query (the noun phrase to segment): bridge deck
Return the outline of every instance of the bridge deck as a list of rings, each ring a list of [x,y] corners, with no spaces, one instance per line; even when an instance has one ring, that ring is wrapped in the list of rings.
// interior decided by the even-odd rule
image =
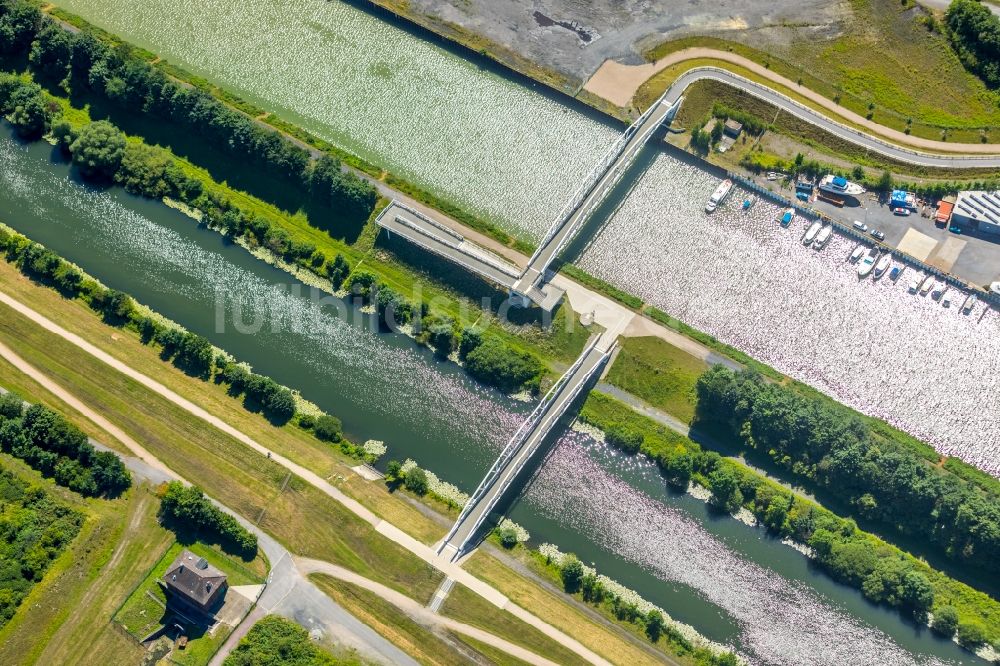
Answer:
[[[442,257],[456,263],[488,280],[511,290],[522,270],[508,261],[481,246],[466,239],[461,234],[398,202],[394,201],[378,215],[376,223],[391,234],[398,234],[414,244]]]
[[[487,519],[499,501],[523,470],[525,465],[534,455],[543,441],[579,394],[588,381],[609,356],[616,341],[603,336],[588,348],[554,387],[551,392],[507,445],[494,467],[469,501],[446,540],[439,548],[439,552],[454,560],[463,554],[478,530]]]
[[[675,111],[677,98],[668,101],[662,97],[638,123],[628,130],[632,135],[621,145],[615,146],[608,158],[611,164],[597,166],[599,175],[589,187],[585,184],[582,193],[578,192],[579,203],[560,214],[562,219],[556,220],[546,239],[538,248],[514,288],[516,292],[527,295],[531,286],[541,279],[551,263],[572,237],[582,223],[601,202],[616,183],[654,131]]]

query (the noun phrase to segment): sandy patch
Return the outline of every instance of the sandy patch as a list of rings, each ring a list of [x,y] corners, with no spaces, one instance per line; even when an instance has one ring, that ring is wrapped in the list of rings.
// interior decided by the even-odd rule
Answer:
[[[947,238],[936,247],[927,260],[927,263],[940,269],[946,272],[950,272],[968,241],[951,236]]]
[[[937,245],[937,241],[933,238],[922,233],[911,227],[906,233],[897,247],[898,250],[914,257],[921,261],[926,261],[928,257]]]

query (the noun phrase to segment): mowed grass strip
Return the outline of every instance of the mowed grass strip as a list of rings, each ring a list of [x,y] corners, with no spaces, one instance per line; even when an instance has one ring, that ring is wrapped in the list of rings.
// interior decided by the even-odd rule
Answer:
[[[369,591],[349,583],[321,574],[314,574],[309,577],[321,590],[349,612],[420,663],[444,666],[464,666],[474,662],[476,654],[471,648],[463,648],[450,632],[437,633],[413,620],[395,606]]]
[[[696,405],[694,390],[698,378],[709,366],[704,361],[657,337],[646,336],[622,339],[620,351],[606,379],[611,384],[641,398],[650,404],[688,423],[693,419]]]
[[[494,557],[480,549],[465,563],[464,568],[499,590],[514,602],[573,637],[585,646],[614,664],[643,665],[663,664],[664,658],[656,656],[651,645],[648,650],[640,647],[622,630],[594,620],[560,595],[553,594],[535,582],[512,570]]]
[[[49,376],[72,391],[146,447],[153,454],[179,474],[203,488],[211,496],[252,521],[263,515],[262,527],[296,553],[340,564],[422,601],[429,600],[441,579],[441,574],[398,545],[375,532],[370,526],[330,497],[292,476],[285,489],[288,471],[125,376],[66,341],[34,324],[4,305],[0,309],[0,339]]]
[[[138,371],[152,378],[280,454],[326,478],[342,477],[346,479],[340,488],[381,517],[395,524],[412,536],[429,545],[441,539],[447,529],[433,521],[406,501],[386,493],[378,484],[355,479],[349,468],[358,462],[342,454],[335,447],[319,441],[311,434],[292,424],[276,427],[261,415],[244,410],[240,400],[228,395],[226,385],[217,385],[188,375],[161,359],[156,348],[143,345],[135,332],[111,327],[81,301],[65,299],[50,288],[36,284],[7,262],[0,260],[0,290],[27,304],[75,334]],[[109,434],[95,430],[92,423],[88,432],[103,443],[124,450]],[[81,428],[90,421],[70,411],[66,414]],[[6,376],[25,377],[9,365],[12,374],[0,376],[0,385],[13,389],[2,382]],[[21,384],[34,385],[28,378]],[[0,372],[6,362],[0,359]]]
[[[537,629],[492,604],[460,583],[456,583],[441,609],[443,615],[487,631],[561,664],[572,665],[589,663],[576,654],[543,634]]]

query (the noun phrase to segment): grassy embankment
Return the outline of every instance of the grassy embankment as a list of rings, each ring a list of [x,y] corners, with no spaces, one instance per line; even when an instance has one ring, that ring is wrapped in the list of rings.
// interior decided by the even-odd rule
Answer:
[[[995,169],[965,169],[931,168],[904,164],[867,151],[849,142],[837,138],[809,123],[800,120],[753,96],[715,82],[703,81],[695,84],[690,88],[676,120],[677,126],[690,127],[708,119],[714,102],[719,102],[755,115],[773,127],[776,132],[800,145],[800,152],[818,151],[821,162],[824,155],[832,161],[840,160],[874,169],[884,169],[916,179],[972,180],[998,176]],[[654,102],[677,77],[692,68],[703,66],[721,66],[734,73],[767,86],[845,125],[864,131],[868,130],[830,112],[793,89],[783,87],[740,66],[707,58],[698,58],[670,66],[653,76],[640,87],[635,96],[635,104],[642,109]],[[738,158],[738,151],[722,162],[724,166],[732,166]],[[748,138],[747,146],[753,145]],[[785,159],[795,156],[790,154]]]
[[[299,554],[333,561],[425,602],[441,580],[439,573],[378,533],[334,500],[258,454],[248,455],[246,447],[129,379],[89,355],[4,307],[0,339],[58,382],[69,387],[180,474],[235,511],[253,520]],[[290,428],[276,429],[259,416],[239,414],[220,386],[216,401],[210,398],[214,388],[189,377],[194,384],[177,391],[208,409],[213,406],[220,417],[279,451],[286,451],[302,460],[326,459],[326,470],[336,470],[333,454],[302,443]],[[168,370],[151,351],[144,351],[136,337],[124,335],[107,350],[143,372],[153,368],[152,377],[172,379],[174,384],[186,375]],[[83,309],[82,303],[68,302],[76,319],[99,328],[103,323]],[[412,508],[406,516],[422,530],[441,531]],[[107,346],[107,330],[88,336],[76,325],[73,331]],[[302,462],[320,474],[323,466]],[[56,312],[47,309],[48,315],[69,323]]]
[[[946,129],[948,141],[971,143],[1000,141],[1000,111],[997,93],[986,88],[982,81],[965,70],[943,35],[928,28],[932,16],[934,25],[940,25],[940,14],[916,5],[908,0],[850,0],[851,12],[843,19],[844,28],[838,35],[827,40],[814,38],[793,40],[766,53],[742,43],[705,36],[696,36],[666,41],[647,50],[644,55],[651,62],[687,47],[705,47],[732,52],[747,58],[838,103],[845,108],[892,129],[910,132],[913,136],[941,140]]]
[[[744,140],[725,153],[712,152],[705,159],[728,168],[736,168],[744,156],[750,156],[762,170],[786,170],[788,161],[794,158],[794,152],[799,152],[828,166],[830,170],[850,171],[855,164],[865,167],[869,181],[876,181],[882,170],[888,170],[919,182],[949,180],[969,182],[979,179],[998,177],[996,169],[963,169],[931,168],[903,163],[871,152],[822,130],[750,94],[715,81],[706,80],[694,83],[685,93],[685,101],[677,116],[677,125],[690,128],[702,123],[711,116],[714,104],[719,103],[727,107],[739,110],[762,120],[771,129],[760,138],[744,135]],[[687,148],[685,139],[688,135],[679,135],[671,141]],[[641,90],[644,97],[653,91]]]
[[[608,376],[609,382],[640,397],[655,406],[682,419],[689,414],[693,416],[697,403],[692,387],[697,378],[691,370],[694,359],[686,366],[677,362],[677,356],[685,353],[657,338],[626,340],[620,355]],[[697,451],[701,448],[684,436],[636,412],[617,400],[599,393],[591,393],[581,413],[583,419],[603,429],[618,423],[644,435],[642,452],[654,459],[667,452],[676,450]],[[1000,626],[1000,603],[986,595],[915,558],[872,534],[867,534],[878,546],[916,563],[932,584],[935,594],[935,606],[952,605],[959,609],[962,621],[975,620],[988,627]],[[927,445],[874,419],[859,416],[872,427],[876,436],[906,446],[932,463],[939,462],[943,458]],[[947,458],[942,467],[994,494],[1000,489],[1000,482],[956,459]],[[788,475],[752,452],[727,440],[721,443],[727,451],[745,455],[780,478]],[[820,397],[823,401],[835,402],[811,388],[792,381],[789,386],[809,397]],[[636,381],[634,371],[638,366],[655,375],[656,380],[649,382]],[[819,504],[796,493],[796,500],[826,511]],[[710,481],[696,473],[694,481],[710,488]],[[853,508],[837,504],[837,509],[847,515],[854,514]],[[770,481],[763,481],[784,495],[789,493]],[[710,439],[719,437],[719,432],[706,433]],[[670,411],[669,405],[680,406],[679,411]],[[788,482],[798,484],[803,481],[796,477]],[[908,543],[908,547],[927,547]]]
[[[352,584],[321,574],[314,574],[310,578],[322,590],[352,614],[420,662],[456,666],[469,663],[471,658],[485,659],[491,663],[518,664],[525,663],[505,653],[461,634],[446,630],[432,630],[418,623],[391,604],[369,591]],[[504,612],[494,608],[497,614],[497,624],[483,627],[486,631],[521,645],[558,663],[573,664],[586,663],[570,651]],[[456,617],[458,621],[479,626],[468,618]],[[470,592],[478,600],[485,604],[489,603]],[[525,635],[531,636],[534,640],[524,640]]]
[[[10,622],[0,632],[0,664],[61,664],[70,662],[130,666],[139,662],[144,650],[111,623],[111,616],[174,538],[173,534],[160,526],[156,518],[158,502],[146,486],[135,486],[116,500],[86,499],[45,479],[18,460],[6,455],[0,455],[6,468],[46,488],[48,492],[85,515],[82,531],[33,589]],[[22,391],[23,397],[55,407],[42,390],[37,392]],[[18,371],[3,365],[0,369],[0,383],[8,387]]]
[[[292,477],[284,493],[279,493],[287,475],[257,455],[247,455],[246,448],[178,409],[74,347],[3,307],[0,339],[61,384],[70,388],[186,477],[202,486],[209,494],[251,518],[263,516],[260,525],[297,553],[341,564],[426,602],[440,578],[352,517],[336,503]],[[51,290],[33,283],[4,262],[0,262],[0,289],[37,308],[89,342],[196,403],[257,440],[327,478],[344,478],[336,485],[376,513],[429,545],[442,537],[446,530],[398,494],[389,494],[382,484],[366,482],[348,469],[356,462],[293,426],[275,427],[262,416],[236,409],[224,388],[189,376],[159,358],[155,351],[141,344],[136,334],[111,328],[81,302],[64,299]],[[579,612],[565,601],[551,600],[537,607],[528,596],[522,605],[546,621],[573,633],[582,642],[613,660],[636,649],[618,627],[591,621],[577,628]],[[503,594],[543,595],[527,580],[512,588],[501,564],[489,557]],[[11,384],[12,367],[0,361],[0,385]],[[159,556],[158,552],[120,596],[122,600]],[[44,402],[44,391],[24,395]],[[66,412],[75,423],[82,418]]]
[[[581,609],[575,601],[562,593],[555,593],[502,563],[483,549],[479,549],[465,564],[466,569],[503,592],[515,603],[547,619],[557,628],[571,635],[597,654],[612,662],[634,665],[660,664],[664,660],[661,654],[668,654],[684,663],[684,659],[663,651],[663,644],[653,647],[645,637],[639,636],[633,625],[615,624],[633,635],[635,640],[621,640],[609,641],[607,632],[602,628],[606,623]]]

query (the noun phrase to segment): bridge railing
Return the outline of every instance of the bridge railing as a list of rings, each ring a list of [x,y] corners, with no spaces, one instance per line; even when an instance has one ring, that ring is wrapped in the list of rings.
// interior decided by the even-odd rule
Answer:
[[[528,462],[528,458],[524,457],[506,476],[498,491],[493,495],[494,499],[492,505],[496,503],[507,491]],[[615,347],[601,353],[602,362],[595,363],[579,381],[566,402],[567,405],[571,404],[578,396],[595,371],[602,365],[603,359],[608,357]],[[552,419],[538,434],[537,441],[541,442],[558,422],[558,419]],[[490,506],[482,515],[480,523],[485,520],[493,506]],[[591,349],[581,356],[581,359],[590,354]]]
[[[614,165],[614,173],[608,183],[608,188],[613,187],[632,163],[650,136],[658,127],[658,123],[647,129],[629,155],[625,156],[623,151],[615,160],[620,160],[623,156],[626,158],[619,163]],[[562,251],[574,237],[575,232],[571,231],[561,238],[554,251],[550,253],[549,260],[542,266],[537,269],[542,274],[548,266]],[[662,103],[666,95],[665,93],[656,104],[647,109],[647,114]],[[589,207],[591,209],[595,208],[604,198],[592,200]],[[589,214],[591,210],[586,210],[585,215],[577,218],[577,225]],[[579,209],[570,214],[575,214]]]
[[[446,536],[439,552],[449,543],[468,516],[492,486],[500,472],[517,452],[525,440],[540,420],[553,397],[578,369],[598,341],[600,336],[595,336],[574,363],[546,393],[528,417],[519,427],[511,437],[499,456],[464,506],[458,518]]]
[[[532,265],[547,244],[551,241],[571,215],[578,208],[601,179],[610,167],[621,155],[625,148],[638,130],[661,103],[665,97],[666,93],[653,104],[633,123],[625,131],[605,153],[570,199],[559,212],[542,241],[530,259],[528,265]]]

